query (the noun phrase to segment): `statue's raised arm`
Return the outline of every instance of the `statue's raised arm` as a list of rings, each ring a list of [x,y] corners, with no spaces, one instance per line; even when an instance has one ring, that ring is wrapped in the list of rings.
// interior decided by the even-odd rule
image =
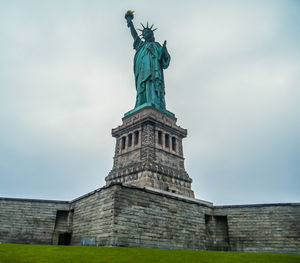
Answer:
[[[133,46],[136,51],[134,59],[134,67],[135,81],[137,93],[135,109],[145,106],[152,106],[162,111],[166,111],[165,98],[165,89],[163,71],[165,69],[169,66],[170,60],[170,56],[166,47],[166,40],[162,46],[157,42],[155,42],[154,34],[153,32],[157,29],[153,29],[153,24],[150,28],[147,21],[146,27],[142,24],[143,29],[139,29],[142,33],[142,40],[138,35],[132,22],[134,11],[128,10],[125,16],[127,23],[127,25],[130,29],[134,42]]]
[[[134,17],[133,15],[134,11],[130,10],[129,9],[125,15],[125,19],[127,20],[127,26],[130,28],[131,34],[134,40],[139,37],[138,36],[136,29],[135,31],[135,29],[132,21]]]

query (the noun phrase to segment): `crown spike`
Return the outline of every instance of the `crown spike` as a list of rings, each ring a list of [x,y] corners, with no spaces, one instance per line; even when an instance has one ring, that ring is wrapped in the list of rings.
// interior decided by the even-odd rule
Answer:
[[[141,22],[141,24],[143,28],[144,30],[145,28],[145,27]]]
[[[156,28],[152,30],[153,32],[159,28]]]
[[[137,30],[141,31],[142,32],[144,30],[140,29],[137,28]]]
[[[150,28],[151,30],[154,25],[153,23]]]
[[[148,20],[147,23],[147,28],[149,28],[148,25]]]

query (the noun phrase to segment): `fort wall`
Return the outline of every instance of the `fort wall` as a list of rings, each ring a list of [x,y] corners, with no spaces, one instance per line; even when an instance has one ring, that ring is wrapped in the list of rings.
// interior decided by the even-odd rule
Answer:
[[[231,251],[258,252],[269,252],[292,253],[300,253],[300,203],[296,204],[270,204],[248,205],[226,206],[218,206],[214,208],[214,215],[227,216],[228,226],[228,232],[230,247]]]
[[[150,247],[186,249],[216,250],[254,252],[300,253],[300,204],[270,204],[223,206],[213,206],[203,201],[170,194],[166,192],[148,188],[144,189],[129,187],[119,186],[115,196],[115,229],[118,234],[116,238],[118,246]]]
[[[59,201],[36,200],[32,199],[1,198],[0,198],[0,242],[5,243],[41,244],[52,244],[55,232],[57,213],[57,211],[69,211],[70,207],[69,202]],[[64,232],[68,231],[66,225],[62,226]]]
[[[219,250],[253,252],[300,253],[300,204],[270,204],[227,206],[215,206],[211,203],[148,187],[143,188],[115,184],[96,190],[70,202],[20,199],[0,198],[0,242],[11,243],[54,244],[65,244],[70,236],[70,245],[119,246],[182,249]]]
[[[115,224],[116,242],[117,246],[142,247],[185,249],[205,249],[205,243],[206,237],[204,219],[204,215],[208,210],[210,213],[213,207],[209,207],[209,203],[198,201],[194,199],[169,193],[155,189],[145,188],[124,187],[119,185],[116,190],[115,199]]]
[[[113,237],[114,215],[115,191],[115,187],[113,186],[111,187],[98,189],[93,192],[87,194],[72,201],[71,202],[71,207],[74,212],[73,217],[72,236],[71,245],[88,245],[109,246],[113,246],[115,245]]]

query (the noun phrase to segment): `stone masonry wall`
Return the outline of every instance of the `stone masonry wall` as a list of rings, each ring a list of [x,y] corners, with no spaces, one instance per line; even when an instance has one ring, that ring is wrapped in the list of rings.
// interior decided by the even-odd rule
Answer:
[[[206,237],[204,218],[204,214],[209,211],[211,212],[211,208],[202,204],[192,201],[188,198],[181,197],[172,194],[164,195],[163,192],[159,193],[158,190],[153,191],[131,187],[117,186],[115,197],[115,203],[114,232],[116,240],[116,246],[143,247],[166,248],[191,249],[205,249],[204,241]]]
[[[69,210],[69,202],[57,201],[36,200],[24,199],[0,198],[0,242],[11,243],[52,244],[53,233],[55,225],[57,210]]]
[[[211,203],[205,204],[205,202],[190,198],[182,197],[154,189],[144,189],[115,185],[116,189],[115,196],[114,224],[115,246],[169,248],[211,250],[225,250],[253,252],[296,253],[300,253],[300,204],[273,204],[230,206],[223,206],[213,207]]]
[[[0,198],[0,242],[11,243],[56,244],[59,233],[72,232],[71,245],[78,245],[119,246],[165,248],[212,250],[226,250],[252,252],[300,253],[300,204],[273,204],[226,206],[213,207],[211,203],[182,196],[148,187],[144,188],[117,184],[101,188],[69,202],[4,198]]]
[[[300,204],[263,204],[261,205],[222,206],[215,207],[214,212],[215,215],[227,215],[228,225],[228,232],[230,247],[232,251],[259,252],[268,252],[291,253],[300,253]]]
[[[91,241],[91,245],[112,246],[114,245],[113,234],[114,212],[114,204],[115,186],[110,186],[112,187],[98,189],[86,195],[72,201],[71,207],[74,211],[73,218],[72,234],[72,238],[71,245],[78,245],[82,244],[83,239]]]

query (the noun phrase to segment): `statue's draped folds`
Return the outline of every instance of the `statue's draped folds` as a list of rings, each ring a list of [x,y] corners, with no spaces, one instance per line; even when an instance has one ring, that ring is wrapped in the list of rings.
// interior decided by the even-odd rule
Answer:
[[[134,70],[137,93],[136,103],[135,108],[146,103],[150,103],[159,108],[163,110],[166,109],[164,95],[165,97],[165,89],[164,82],[163,69],[165,69],[169,66],[170,60],[170,56],[166,50],[164,52],[162,46],[157,42],[153,41],[149,42],[143,41],[138,37],[134,41],[134,48],[136,52],[134,59]]]
[[[134,59],[134,71],[137,94],[135,108],[124,115],[126,116],[146,106],[152,106],[174,117],[174,114],[166,110],[165,95],[165,90],[163,70],[169,66],[170,60],[170,56],[166,47],[167,41],[162,45],[155,41],[154,34],[153,24],[150,28],[147,23],[146,27],[142,24],[143,29],[137,29],[143,33],[139,37],[132,21],[134,17],[132,10],[128,10],[125,16],[127,23],[134,41],[133,47],[136,51]]]

